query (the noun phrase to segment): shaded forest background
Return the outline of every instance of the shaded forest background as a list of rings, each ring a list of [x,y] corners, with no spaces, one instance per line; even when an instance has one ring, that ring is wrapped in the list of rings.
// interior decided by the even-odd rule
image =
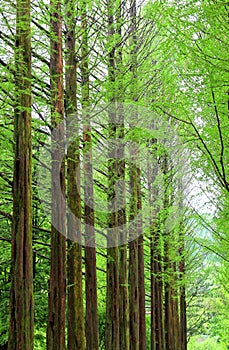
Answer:
[[[229,113],[228,58],[229,6],[227,2],[215,0],[193,2],[185,1],[161,1],[143,2],[110,0],[96,1],[73,0],[31,3],[27,0],[17,0],[17,4],[8,0],[1,4],[0,59],[0,140],[1,154],[0,177],[1,194],[0,209],[1,230],[0,237],[1,252],[0,263],[0,346],[10,349],[105,349],[158,350],[229,349],[229,338],[228,229],[229,187]]]

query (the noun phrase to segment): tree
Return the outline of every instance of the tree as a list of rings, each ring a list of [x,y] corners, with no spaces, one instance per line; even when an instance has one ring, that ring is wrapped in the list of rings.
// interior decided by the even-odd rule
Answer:
[[[85,350],[85,338],[84,315],[83,300],[82,277],[82,235],[80,222],[82,217],[81,213],[80,184],[80,150],[79,127],[79,122],[76,97],[77,95],[77,84],[76,47],[76,25],[75,21],[76,13],[76,0],[68,0],[65,6],[65,18],[67,30],[66,35],[66,53],[65,57],[66,67],[65,88],[66,92],[65,99],[65,103],[67,122],[66,130],[67,138],[70,142],[67,153],[67,164],[68,206],[71,211],[68,216],[68,240],[67,261],[68,303],[68,350],[76,349]]]
[[[81,86],[82,102],[83,124],[83,140],[84,144],[83,157],[84,179],[84,217],[85,239],[85,274],[86,296],[86,348],[96,350],[98,349],[98,334],[97,291],[96,263],[95,232],[94,228],[95,224],[94,205],[93,169],[92,164],[92,140],[91,133],[90,116],[89,112],[90,108],[90,99],[89,80],[90,76],[89,67],[88,31],[87,16],[87,3],[83,0],[82,3],[81,13],[82,45],[81,53],[82,57],[81,66]]]
[[[160,230],[160,205],[158,204],[159,190],[157,185],[155,185],[159,170],[159,159],[157,147],[157,140],[153,139],[149,144],[152,144],[151,149],[148,150],[150,160],[153,154],[154,162],[152,163],[148,160],[148,192],[150,211],[150,250],[150,290],[151,298],[150,302],[151,318],[151,350],[164,350],[165,348],[164,310],[163,301],[164,294],[163,285],[163,261],[162,234]]]
[[[116,68],[116,85],[117,112],[116,133],[116,137],[119,142],[117,149],[117,158],[116,162],[117,170],[117,183],[119,180],[119,189],[117,201],[117,226],[119,241],[119,317],[120,337],[120,341],[119,345],[120,349],[129,349],[129,308],[128,263],[128,254],[127,235],[128,233],[126,228],[127,220],[126,189],[125,180],[126,175],[125,148],[125,111],[124,104],[125,100],[124,77],[123,75],[125,70],[123,62],[123,49],[121,44],[123,39],[123,5],[121,1],[117,1],[117,6],[115,20],[116,18],[116,31],[117,39],[115,60]]]
[[[12,278],[10,302],[10,321],[8,349],[33,349],[33,325],[34,321],[33,310],[33,273],[32,250],[32,149],[31,126],[31,44],[30,21],[30,2],[18,0],[16,6],[17,13],[16,22],[15,65],[15,105],[14,128],[14,139],[15,143],[14,154],[13,207],[12,238],[12,261],[11,278]]]
[[[115,57],[115,19],[114,15],[116,8],[116,2],[112,0],[109,0],[107,6],[107,19],[108,35],[107,40],[109,49],[107,66],[109,83],[108,100],[112,105],[112,109],[108,113],[108,162],[108,192],[107,196],[108,208],[108,218],[107,249],[107,280],[106,303],[106,322],[105,345],[106,350],[110,349],[115,350],[119,349],[120,336],[119,313],[119,252],[118,243],[119,245],[117,214],[117,199],[115,195],[115,184],[117,177],[117,162],[116,158],[117,152],[117,147],[112,142],[116,137],[116,132],[117,114],[115,105],[117,99],[115,85],[116,78]],[[110,229],[112,233],[109,232]]]
[[[61,11],[61,5],[59,0],[55,0],[50,3],[51,18],[50,23],[51,32],[50,41],[51,50],[50,57],[50,70],[51,92],[51,120],[52,128],[57,130],[57,135],[52,141],[52,160],[51,169],[52,191],[52,201],[51,205],[52,211],[51,244],[51,262],[49,286],[48,322],[47,325],[47,349],[50,350],[56,349],[61,350],[65,350],[65,322],[66,300],[66,210],[65,187],[65,159],[62,159],[62,154],[61,149],[64,139],[64,126],[62,122],[64,117],[63,88],[62,28]]]

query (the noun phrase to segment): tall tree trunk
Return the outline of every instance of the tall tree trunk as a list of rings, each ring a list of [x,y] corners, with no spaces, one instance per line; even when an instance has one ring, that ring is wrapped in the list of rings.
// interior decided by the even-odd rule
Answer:
[[[154,224],[152,228],[151,235],[151,350],[164,350],[165,348],[164,322],[163,309],[163,286],[162,279],[161,256],[158,251],[159,249],[158,245],[158,241],[159,234],[157,225]]]
[[[120,338],[120,349],[129,349],[129,313],[128,290],[128,279],[127,256],[127,247],[126,243],[123,243],[119,248],[119,316]],[[120,190],[119,199],[118,197],[119,203],[123,209],[118,209],[118,219],[117,217],[118,225],[118,233],[120,238],[122,242],[126,242],[126,228],[125,229],[126,222],[125,199],[125,186],[124,184]],[[125,166],[124,160],[124,150],[119,148],[118,160],[119,159],[117,171],[117,178],[125,183]],[[119,135],[124,138],[124,136]],[[121,126],[118,127],[121,128]]]
[[[131,231],[129,237],[130,242],[129,245],[129,285],[130,311],[130,350],[139,350],[139,285],[138,262],[138,238],[136,238],[137,227],[137,223],[132,225]],[[132,193],[131,194],[130,218],[130,222],[136,219],[137,211],[137,171],[136,166],[132,165],[130,171],[130,185]]]
[[[151,305],[150,309],[151,311],[151,325],[150,330],[151,328],[150,348],[152,350],[156,350],[156,311],[155,307],[156,301],[156,284],[155,273],[154,260],[155,262],[154,255],[155,248],[154,241],[154,237],[153,226],[151,226],[150,233],[150,285]],[[151,225],[153,225],[152,222]]]
[[[117,89],[117,125],[116,136],[117,140],[120,140],[119,146],[117,150],[117,181],[119,181],[120,186],[117,199],[118,203],[117,216],[118,214],[117,221],[118,233],[120,245],[119,250],[119,312],[120,342],[120,349],[129,349],[129,316],[128,283],[128,270],[127,257],[128,253],[127,249],[126,210],[126,202],[125,198],[126,194],[125,177],[125,165],[124,126],[124,108],[123,104],[124,100],[123,75],[123,68],[122,45],[117,45],[116,54]],[[122,42],[122,2],[118,0],[116,14],[117,12],[116,20],[117,32],[119,44]]]
[[[119,267],[119,260],[117,216],[117,204],[115,196],[115,184],[117,177],[117,151],[112,142],[108,146],[108,212],[109,210],[108,219],[108,228],[113,230],[111,235],[108,229],[107,244],[108,245],[107,252],[107,280],[106,303],[106,321],[105,344],[106,350],[119,350]],[[116,95],[115,86],[115,56],[114,37],[115,33],[114,12],[114,6],[115,2],[112,0],[108,0],[108,41],[110,49],[108,56],[108,76],[110,84],[108,93],[109,101],[113,103],[112,108],[114,109],[109,112],[109,140],[114,140],[116,137],[116,130],[117,114],[115,108]]]
[[[92,146],[91,131],[89,110],[90,106],[89,99],[89,75],[88,54],[89,56],[88,43],[87,12],[86,9],[87,3],[83,0],[82,5],[82,10],[81,14],[82,18],[81,22],[82,36],[82,61],[81,65],[82,87],[82,97],[83,119],[84,126],[83,127],[84,154],[83,158],[84,164],[84,213],[85,235],[85,273],[86,295],[86,350],[98,350],[98,329],[97,296],[96,258],[94,222],[94,196],[93,179],[92,156]]]
[[[158,220],[159,208],[155,207],[158,195],[158,190],[154,186],[155,181],[158,174],[158,166],[157,155],[154,153],[155,163],[148,162],[148,182],[149,202],[150,208],[155,206],[154,211],[151,211],[150,218],[151,222],[150,241],[151,281],[151,350],[165,350],[164,342],[165,340],[164,331],[163,303],[163,294],[162,271],[162,257],[160,243],[160,236]],[[153,140],[153,143],[156,143],[156,140]]]
[[[142,221],[140,215],[141,208],[140,187],[140,170],[137,166],[138,154],[139,153],[138,146],[132,144],[130,151],[130,155],[132,163],[130,166],[130,188],[131,192],[130,211],[130,222],[134,224],[131,225],[131,231],[129,234],[129,282],[130,294],[129,298],[130,308],[130,350],[140,350],[140,306],[145,308],[144,304],[144,297],[142,295],[144,288],[144,272],[142,269],[143,255],[143,237],[137,237],[142,235]],[[130,54],[132,78],[131,91],[130,93],[133,103],[137,101],[138,97],[137,80],[137,38],[136,27],[137,29],[136,20],[137,13],[136,6],[136,1],[132,0],[130,3],[130,38],[131,50]],[[141,347],[145,342],[145,327],[142,322],[145,316],[141,316],[141,331],[143,331],[141,342]],[[129,126],[131,128],[137,126],[137,120],[134,120],[134,124]],[[137,118],[136,110],[134,110],[135,118]],[[143,282],[143,286],[140,287],[140,281]],[[140,302],[140,294],[143,298]],[[139,247],[139,242],[140,244],[140,250]]]
[[[150,312],[151,310],[150,319],[150,328],[151,332],[150,343],[150,350],[156,350],[156,311],[155,307],[156,301],[156,281],[155,277],[154,260],[154,250],[155,248],[153,238],[153,230],[151,227],[150,234]]]
[[[173,278],[173,282],[172,282],[174,285],[173,289],[174,293],[172,301],[173,305],[173,331],[174,337],[175,349],[180,350],[181,350],[180,333],[180,326],[179,307],[178,303],[179,299],[179,290],[177,287],[177,273],[178,271],[177,264],[178,263],[174,262],[172,264],[173,272],[172,270]]]
[[[155,306],[154,310],[156,315],[156,350],[164,350],[166,349],[165,344],[165,333],[164,322],[163,303],[163,299],[164,295],[163,293],[162,266],[162,257],[159,251],[159,244],[157,244],[155,248],[156,252],[154,262],[155,283]],[[159,237],[159,234],[156,230],[154,238],[155,237]],[[159,239],[155,238],[157,239],[157,243],[159,243]]]
[[[165,324],[166,330],[165,328],[166,336],[166,349],[173,350],[180,350],[179,334],[179,330],[180,326],[179,323],[178,306],[178,302],[177,298],[178,298],[174,285],[175,281],[173,280],[175,272],[173,268],[172,264],[168,263],[166,258],[165,263],[166,268],[165,271],[171,281],[165,283],[165,289]]]
[[[117,219],[115,204],[113,207],[113,212],[109,214],[109,228],[112,229],[112,235],[109,235],[109,230],[108,232],[107,245],[108,243],[107,254],[107,280],[106,303],[106,323],[105,346],[106,350],[118,350],[119,348],[119,281],[119,257]],[[115,194],[114,191],[116,165],[113,159],[114,156],[113,153],[110,157],[108,168],[108,202],[114,201]],[[111,139],[115,139],[114,138],[116,127],[112,128],[110,124],[110,131],[109,135]]]
[[[159,252],[159,234],[157,224],[153,224],[151,234],[150,240],[151,260],[151,350],[164,350],[165,348],[164,322],[163,307],[163,293],[162,272],[161,261],[162,263],[162,258]]]
[[[187,350],[187,326],[186,305],[186,295],[185,284],[183,280],[185,275],[185,270],[184,249],[184,244],[183,227],[183,223],[181,223],[181,237],[180,235],[181,242],[181,246],[179,252],[181,260],[180,259],[179,268],[180,278],[181,282],[180,289],[180,334],[181,350]]]
[[[185,287],[182,285],[180,288],[180,316],[181,334],[181,350],[187,350],[187,325],[186,306],[186,300]],[[180,271],[184,270],[182,269],[184,268],[180,266],[181,270]]]
[[[62,50],[62,32],[61,5],[59,0],[54,0],[50,3],[51,17],[51,53],[50,58],[51,99],[51,126],[57,130],[56,136],[59,140],[52,140],[52,166],[51,171],[52,175],[52,215],[51,242],[51,265],[49,287],[48,314],[47,335],[47,350],[65,350],[65,322],[66,300],[66,233],[66,214],[65,191],[65,163],[61,156],[61,144],[64,139],[64,127],[62,122],[64,117],[63,92],[63,73]],[[60,183],[61,191],[57,191]]]
[[[80,185],[79,128],[79,124],[77,110],[77,103],[76,99],[77,91],[77,81],[76,83],[77,70],[75,57],[76,43],[75,37],[76,35],[76,27],[75,23],[76,13],[76,0],[66,0],[66,26],[67,30],[66,37],[66,97],[67,134],[67,138],[71,141],[67,151],[67,165],[68,195],[68,206],[71,212],[68,217],[68,240],[67,261],[68,303],[68,350],[85,350],[85,338],[84,315],[83,301],[82,278],[82,262],[81,231],[81,210]]]
[[[139,350],[145,350],[146,348],[146,329],[145,308],[145,289],[144,268],[144,250],[142,228],[142,221],[140,220],[138,228],[139,233],[138,244],[138,272],[139,294]],[[140,179],[140,175],[139,173],[138,194],[138,210],[141,210],[141,195],[140,190],[141,186]]]
[[[166,349],[171,350],[180,350],[180,344],[178,343],[179,335],[179,325],[177,293],[176,281],[177,269],[176,263],[173,260],[176,253],[178,253],[176,247],[177,243],[174,229],[171,229],[165,225],[164,232],[164,260],[165,282],[165,325],[166,345]],[[165,153],[163,162],[164,184],[164,214],[163,220],[166,222],[167,217],[169,209],[171,202],[172,195],[171,194],[173,190],[171,186],[171,171],[169,168],[169,162],[168,155]]]
[[[169,283],[166,283],[165,286],[165,325],[166,345],[166,349],[171,350],[175,350],[174,336],[173,331],[173,318],[172,299],[172,290]],[[168,269],[168,264],[167,267]]]
[[[131,232],[129,232],[129,287],[130,319],[130,350],[139,350],[139,323],[140,319],[139,314],[139,304],[140,306],[139,297],[139,265],[138,244],[139,240],[138,236],[139,224],[139,219],[136,219],[138,212],[138,192],[139,170],[135,164],[138,156],[138,151],[136,147],[133,147],[130,151],[130,155],[133,163],[130,167],[130,185],[131,195],[130,212]]]
[[[10,302],[10,320],[8,350],[29,350],[33,349],[33,330],[34,318],[33,314],[34,310],[33,303],[33,271],[32,248],[32,149],[31,126],[31,45],[30,22],[30,0],[17,0],[16,35],[15,60],[15,92],[16,96],[15,103],[14,134],[15,146],[13,192],[13,210],[12,233],[12,264],[11,277],[12,275]]]
[[[163,294],[162,271],[162,255],[160,241],[160,234],[158,220],[158,216],[160,208],[158,208],[156,203],[158,195],[158,189],[154,187],[155,181],[158,174],[158,165],[157,154],[150,154],[150,159],[153,155],[155,162],[152,164],[151,160],[148,163],[148,182],[149,202],[150,208],[154,207],[154,211],[151,211],[150,216],[150,224],[151,228],[150,233],[150,258],[151,280],[151,350],[164,350],[165,348],[164,341],[165,343],[164,326],[163,303]],[[155,139],[151,141],[154,144],[158,141]]]
[[[171,283],[170,279],[171,275],[171,270],[169,255],[169,240],[168,233],[165,229],[163,232],[164,254],[164,270],[166,275],[165,278],[164,289],[165,287],[164,301],[165,323],[165,337],[166,349],[171,350],[175,350],[174,346],[173,323],[172,322],[173,315],[172,302],[171,303],[172,297],[172,290],[170,285]],[[165,154],[163,157],[162,167],[162,171],[164,176],[164,192],[163,215],[163,219],[165,222],[167,213],[169,206],[169,190],[170,190],[168,182],[168,156]]]

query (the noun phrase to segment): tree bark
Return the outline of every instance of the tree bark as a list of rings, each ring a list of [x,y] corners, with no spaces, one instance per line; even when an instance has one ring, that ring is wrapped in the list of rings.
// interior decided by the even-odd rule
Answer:
[[[130,166],[130,187],[131,193],[130,216],[131,230],[129,234],[129,277],[130,299],[130,350],[143,350],[146,346],[146,336],[145,313],[145,299],[144,276],[144,267],[143,238],[142,234],[141,197],[141,189],[140,170],[137,165],[139,154],[139,150],[138,145],[133,145],[130,150],[130,155],[132,163]],[[138,101],[138,86],[137,63],[137,9],[136,1],[132,0],[130,3],[130,55],[132,79],[130,95],[133,103]],[[131,129],[138,125],[137,114],[135,109],[135,118],[134,123],[130,125]]]
[[[186,306],[186,294],[185,285],[183,280],[185,275],[185,271],[184,250],[184,238],[185,237],[181,236],[181,240],[182,242],[181,247],[179,251],[181,259],[179,265],[179,270],[181,283],[180,290],[180,334],[181,350],[187,350],[187,325]],[[183,225],[181,223],[181,235],[182,233],[182,227]]]
[[[117,151],[117,181],[119,181],[119,187],[117,202],[118,207],[117,212],[117,219],[118,235],[120,244],[119,251],[119,312],[120,342],[120,349],[129,349],[129,317],[128,272],[128,264],[127,260],[128,256],[127,243],[127,231],[126,226],[127,222],[126,215],[126,202],[125,195],[126,197],[125,174],[125,151],[124,138],[125,134],[124,130],[125,124],[125,119],[123,102],[125,102],[124,95],[125,93],[123,85],[123,70],[124,72],[123,62],[122,45],[117,45],[115,59],[116,64],[117,86],[117,122],[116,137],[120,142]],[[118,38],[118,42],[122,43],[122,2],[119,0],[117,1],[116,30]]]
[[[138,239],[138,262],[139,294],[139,350],[143,350],[146,349],[146,329],[145,308],[145,289],[144,268],[144,243],[142,231],[142,222],[140,221],[138,229],[141,233]],[[138,209],[141,210],[141,199],[140,188],[140,184],[139,182],[138,204]],[[139,180],[140,182],[140,178],[139,176]]]
[[[150,208],[154,208],[154,210],[150,209],[150,259],[151,281],[151,345],[151,350],[164,350],[165,348],[164,344],[165,338],[164,332],[163,297],[162,267],[162,256],[160,244],[160,234],[158,220],[158,215],[160,210],[155,203],[157,199],[158,195],[158,189],[154,187],[155,180],[158,173],[158,168],[157,151],[153,154],[155,161],[154,163],[148,162],[148,184],[149,202]],[[152,144],[156,144],[157,139],[152,140]]]
[[[82,10],[81,14],[82,18],[81,22],[82,36],[82,61],[81,66],[82,88],[82,97],[83,119],[84,126],[83,127],[83,132],[84,152],[83,156],[84,178],[84,213],[85,235],[85,273],[86,295],[86,350],[98,350],[98,337],[97,288],[96,265],[96,256],[94,222],[94,197],[93,178],[92,155],[92,146],[91,129],[89,111],[90,104],[89,101],[89,72],[88,57],[89,53],[88,46],[87,3],[84,0],[82,3]]]
[[[17,0],[16,35],[15,60],[15,94],[14,141],[15,139],[14,160],[13,201],[12,236],[12,255],[10,309],[10,321],[8,347],[9,350],[29,350],[33,349],[33,327],[34,323],[33,288],[33,269],[32,246],[32,149],[31,126],[31,45],[30,22],[30,0]]]
[[[52,140],[52,162],[51,166],[52,180],[52,217],[51,240],[51,263],[49,287],[48,313],[47,336],[47,350],[65,350],[65,322],[66,300],[66,214],[65,191],[65,160],[61,158],[61,144],[64,140],[64,127],[62,122],[64,117],[63,90],[63,73],[62,50],[62,30],[61,5],[59,0],[54,0],[50,2],[51,19],[50,23],[51,27],[51,37],[50,42],[51,48],[50,69],[51,91],[51,123],[53,128],[56,128],[58,140]],[[58,191],[59,183],[62,194]]]
[[[82,263],[81,210],[80,187],[80,169],[79,126],[76,95],[77,95],[77,84],[76,80],[77,74],[77,69],[75,56],[76,44],[76,27],[75,23],[76,13],[76,0],[66,0],[66,24],[67,28],[66,39],[66,88],[66,105],[67,127],[67,137],[70,142],[67,153],[68,206],[71,212],[68,217],[68,248],[67,261],[68,303],[68,350],[85,350],[85,338],[84,315],[83,300],[82,277]]]
[[[130,187],[131,193],[130,214],[131,232],[129,232],[129,283],[130,323],[130,350],[139,350],[139,323],[140,319],[139,314],[139,307],[140,303],[139,298],[139,263],[138,246],[139,238],[138,240],[139,219],[136,219],[138,212],[138,192],[139,170],[135,164],[138,151],[136,148],[132,148],[130,151],[131,158],[133,163],[130,167]]]
[[[166,345],[166,349],[171,350],[180,350],[179,337],[179,332],[180,324],[179,326],[178,307],[178,299],[176,281],[177,267],[175,262],[173,256],[178,253],[176,246],[177,242],[175,235],[174,229],[168,230],[170,228],[165,226],[163,234],[164,236],[164,261],[165,283],[165,327]],[[164,215],[163,220],[166,221],[168,211],[170,206],[172,202],[172,192],[171,183],[168,179],[168,174],[171,178],[171,171],[169,168],[169,162],[168,155],[165,153],[163,163],[164,185],[164,209],[163,207]]]
[[[115,183],[117,179],[117,149],[113,144],[108,142],[108,193],[107,197],[108,203],[108,227],[113,230],[111,236],[108,229],[107,244],[107,280],[106,303],[106,320],[105,343],[105,350],[119,350],[119,344],[120,328],[119,323],[119,250],[118,223],[117,202],[117,198],[115,198]],[[110,85],[107,92],[109,97],[108,99],[112,104],[112,111],[109,111],[109,140],[113,140],[116,139],[117,117],[117,112],[115,109],[116,96],[115,81],[115,47],[114,43],[115,29],[114,13],[115,3],[113,0],[108,0],[108,42],[110,48],[108,54],[108,77]]]

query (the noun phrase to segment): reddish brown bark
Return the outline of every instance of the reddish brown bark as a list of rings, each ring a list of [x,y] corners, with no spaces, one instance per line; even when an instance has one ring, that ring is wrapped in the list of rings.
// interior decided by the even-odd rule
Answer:
[[[15,61],[15,89],[16,99],[14,123],[14,130],[15,150],[13,192],[12,242],[12,262],[11,277],[12,275],[10,302],[10,322],[8,346],[8,350],[29,350],[33,349],[33,273],[32,247],[32,161],[31,116],[31,63],[30,18],[30,1],[25,1],[17,0],[16,34]]]
[[[125,119],[123,103],[125,101],[124,97],[123,74],[124,69],[123,62],[122,45],[117,45],[115,59],[116,65],[117,87],[117,91],[116,98],[118,103],[117,114],[117,124],[116,137],[120,142],[117,151],[117,181],[119,181],[119,189],[117,201],[118,206],[117,213],[117,219],[118,235],[120,243],[119,252],[119,316],[120,338],[120,344],[119,342],[120,349],[129,349],[129,311],[128,278],[128,264],[127,260],[128,254],[127,246],[126,211],[126,202],[125,195],[126,197],[125,174],[125,151],[124,140],[125,132],[124,134]],[[116,30],[118,39],[121,44],[122,40],[122,2],[121,0],[117,2]]]
[[[150,307],[151,313],[151,332],[150,349],[152,350],[156,350],[156,309],[155,311],[156,297],[155,277],[154,275],[155,271],[154,266],[154,252],[153,235],[151,231],[150,244],[150,265],[151,281],[150,285],[151,305],[151,309]]]
[[[158,165],[156,147],[153,148],[155,149],[154,154],[150,154],[150,160],[148,163],[148,190],[150,210],[150,224],[151,228],[150,233],[150,260],[151,282],[151,345],[151,350],[165,350],[164,322],[163,307],[163,294],[162,271],[162,265],[163,263],[161,253],[160,240],[160,236],[158,220],[159,209],[155,204],[158,197],[158,190],[154,186],[156,178],[158,174]],[[156,138],[151,142],[154,144],[158,143],[157,142]],[[152,155],[154,157],[154,161],[152,165]],[[150,147],[151,141],[149,145]]]
[[[130,218],[130,222],[132,222],[131,233],[130,231],[129,238],[130,242],[129,245],[129,281],[130,315],[130,350],[139,350],[139,284],[138,261],[138,240],[137,236],[138,228],[138,223],[132,223],[136,218],[138,212],[137,205],[137,191],[138,171],[135,165],[132,165],[130,171],[130,179],[131,195]],[[131,154],[134,155],[135,151]]]
[[[142,227],[142,223],[140,220],[138,229],[141,234],[140,235],[138,239],[138,272],[139,294],[139,350],[143,350],[146,349],[146,329],[145,308],[145,289],[144,268],[144,249],[143,240]],[[139,205],[138,206],[138,210],[141,210],[140,183],[140,176],[139,179],[139,186],[138,201]]]
[[[107,244],[109,248],[107,250],[107,280],[106,303],[106,319],[105,346],[106,350],[119,350],[119,337],[120,333],[119,324],[119,251],[118,246],[119,242],[118,231],[118,227],[117,198],[115,198],[115,183],[117,179],[117,162],[116,160],[117,150],[112,143],[108,147],[108,193],[107,197],[109,214],[108,215],[108,227],[113,230],[111,235],[108,230]],[[108,54],[108,76],[110,84],[110,87],[107,93],[109,97],[109,101],[113,103],[112,109],[113,108],[116,100],[115,81],[116,76],[115,65],[115,55],[114,38],[115,32],[114,9],[115,3],[113,0],[109,0],[107,4],[108,14],[108,42],[110,48]],[[112,140],[116,138],[116,130],[117,114],[114,110],[109,112],[109,140]]]
[[[177,296],[176,292],[173,286],[173,285],[172,281],[171,283],[166,283],[165,288],[165,323],[166,345],[166,349],[171,350],[180,350],[179,333],[179,327],[180,329],[178,313]]]
[[[120,338],[120,349],[129,349],[129,312],[128,289],[128,277],[127,254],[127,245],[125,242],[127,241],[126,224],[125,196],[125,170],[124,151],[124,147],[120,146],[118,150],[117,173],[117,179],[123,181],[118,196],[118,204],[122,209],[118,210],[117,224],[118,226],[118,234],[119,238],[122,243],[119,249],[119,316]],[[123,140],[124,134],[124,123],[117,125],[118,132],[117,137]]]
[[[178,306],[177,281],[177,266],[174,260],[175,254],[178,254],[176,247],[177,243],[174,229],[171,229],[165,225],[163,234],[164,242],[164,260],[165,282],[165,323],[166,349],[171,350],[180,350],[179,335],[179,331],[180,327],[179,323]],[[163,220],[166,221],[168,211],[172,203],[172,196],[173,190],[171,186],[171,182],[169,181],[168,174],[171,178],[171,169],[169,169],[170,164],[167,153],[166,155],[165,153],[163,161],[162,169],[164,176],[164,215]]]
[[[64,119],[63,88],[63,73],[62,50],[62,31],[61,6],[59,0],[55,0],[50,3],[51,15],[51,38],[50,43],[51,47],[50,64],[51,96],[51,119],[52,127],[57,129],[56,139],[52,146],[52,165],[51,169],[52,177],[52,220],[53,224],[51,230],[51,263],[49,287],[47,338],[47,350],[65,350],[65,322],[66,300],[66,238],[66,221],[65,184],[65,165],[61,153],[61,143],[64,139],[64,128],[63,123],[57,126]],[[60,184],[61,191],[58,190]]]
[[[162,272],[162,268],[161,266],[162,262],[162,258],[159,252],[159,248],[158,243],[159,243],[158,236],[158,230],[155,225],[151,233],[152,237],[151,238],[151,350],[164,350],[165,348],[164,320],[163,309],[163,293]]]
[[[76,83],[77,69],[75,60],[76,40],[76,27],[75,23],[76,11],[76,0],[67,0],[65,5],[66,13],[66,67],[66,105],[67,127],[67,137],[70,143],[67,154],[68,206],[71,212],[68,218],[68,248],[67,261],[68,303],[68,350],[85,350],[85,338],[84,315],[83,300],[82,273],[81,220],[80,178],[79,135],[79,126],[76,97],[77,93],[77,81]]]
[[[97,288],[96,265],[95,233],[94,226],[94,197],[93,178],[92,155],[92,143],[89,110],[90,105],[89,100],[89,72],[88,57],[89,53],[88,46],[87,10],[87,5],[86,1],[82,1],[82,18],[81,22],[82,36],[82,57],[83,57],[81,65],[82,89],[83,124],[84,122],[83,131],[84,151],[83,155],[84,171],[84,213],[85,235],[85,274],[86,296],[86,350],[98,350],[98,337]]]
[[[112,233],[110,236],[108,231],[107,243],[109,248],[107,250],[107,282],[106,305],[106,322],[105,345],[106,350],[119,350],[119,281],[119,261],[118,234],[117,221],[116,204],[112,205],[113,211],[109,214],[108,219],[108,224],[110,229],[112,229]],[[114,162],[113,155],[114,150],[112,145],[113,152],[111,152],[110,159],[108,165],[108,203],[114,202],[115,194],[114,188],[116,176],[116,162]],[[114,139],[116,131],[116,126],[112,126],[111,123],[109,127],[110,131],[109,136],[112,139]]]
[[[146,335],[145,312],[145,299],[144,276],[144,260],[142,228],[141,203],[141,189],[140,170],[137,165],[139,154],[139,150],[137,145],[131,147],[130,154],[132,164],[130,166],[130,185],[131,195],[130,216],[130,220],[133,224],[129,236],[129,273],[130,295],[130,349],[132,350],[144,349],[146,346]],[[131,50],[130,55],[132,79],[130,95],[133,102],[137,102],[138,98],[137,49],[137,9],[135,0],[131,0],[130,5],[130,34]],[[137,114],[135,110],[135,119],[133,125],[129,125],[131,129],[138,125]]]
[[[181,350],[187,350],[187,325],[186,306],[186,295],[184,282],[183,280],[180,289],[180,334]],[[183,248],[182,246],[180,253],[181,257],[181,261],[179,265],[180,276],[181,280],[182,280],[185,274],[185,265],[184,261],[182,257],[183,253]]]

